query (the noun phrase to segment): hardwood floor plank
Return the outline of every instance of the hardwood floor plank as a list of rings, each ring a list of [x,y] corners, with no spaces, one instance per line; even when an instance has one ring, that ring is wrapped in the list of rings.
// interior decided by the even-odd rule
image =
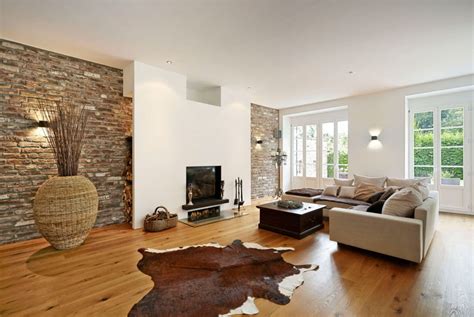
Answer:
[[[297,250],[283,254],[286,260],[295,264],[319,264],[319,271],[305,273],[305,283],[296,291],[289,305],[277,305],[262,299],[256,300],[262,316],[455,316],[474,316],[474,217],[449,214],[441,214],[439,228],[426,259],[419,265],[390,257],[338,244],[329,240],[329,223],[320,231],[301,240],[258,229],[258,212],[255,207],[249,207],[247,216],[194,228],[179,223],[177,227],[158,233],[146,233],[141,230],[133,230],[123,224],[94,229],[84,245],[74,250],[58,251],[50,247],[44,239],[38,239],[0,246],[0,316],[126,316],[131,307],[145,295],[153,286],[151,279],[139,271],[136,266],[141,256],[137,251],[141,247],[164,249],[187,245],[214,242],[227,245],[236,239],[258,243],[269,246],[291,246]]]

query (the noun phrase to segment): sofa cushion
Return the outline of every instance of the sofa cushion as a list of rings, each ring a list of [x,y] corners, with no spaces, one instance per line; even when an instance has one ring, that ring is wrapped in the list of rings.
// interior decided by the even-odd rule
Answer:
[[[370,207],[367,205],[356,205],[358,206],[354,206],[349,209],[360,211],[368,211],[366,210]]]
[[[352,186],[354,181],[354,179],[342,179],[334,178],[334,184],[340,186]]]
[[[299,189],[293,189],[286,192],[286,194],[300,196],[307,197],[311,197],[319,195],[321,195],[323,191],[323,189],[306,188],[303,188]]]
[[[383,188],[369,183],[359,183],[356,188],[354,199],[358,200],[365,201],[367,202],[372,195],[379,192],[384,192]]]
[[[328,185],[324,190],[322,194],[322,195],[329,196],[337,196],[339,188],[339,186],[337,185]]]
[[[378,200],[371,205],[367,207],[366,211],[369,212],[373,213],[377,213],[381,214],[382,212],[383,206],[385,202],[384,200]]]
[[[337,204],[348,206],[366,205],[370,205],[370,204],[364,201],[357,200],[353,199],[336,197],[332,196],[320,195],[322,196],[319,196],[315,197],[314,202],[325,204],[327,202],[333,202]],[[332,208],[336,207],[335,205],[330,208]],[[340,207],[343,208],[345,207]]]
[[[355,194],[355,187],[351,186],[341,186],[339,192],[338,197],[341,198],[346,198],[353,199],[353,198]]]
[[[365,183],[374,185],[380,188],[383,188],[385,184],[386,179],[388,179],[384,176],[385,177],[371,177],[356,175],[354,175],[354,185],[357,186],[361,184],[361,183]]]
[[[396,187],[405,187],[413,185],[420,182],[425,184],[429,183],[430,179],[430,178],[410,179],[389,178],[388,179],[387,177],[386,183],[387,187],[393,186]]]
[[[373,194],[368,198],[367,202],[371,203],[372,204],[380,200],[381,196],[385,193],[384,191],[380,191],[378,192],[377,192]]]
[[[382,195],[379,199],[379,200],[383,200],[385,201],[396,192],[396,189],[393,187],[387,187]]]
[[[419,192],[421,194],[422,198],[423,201],[429,197],[429,188],[424,184],[420,182],[419,182],[409,186],[407,187],[412,188]]]
[[[393,194],[385,203],[382,210],[382,214],[395,216],[406,217],[413,217],[415,208],[421,205],[423,202],[420,192],[411,187],[407,187]]]

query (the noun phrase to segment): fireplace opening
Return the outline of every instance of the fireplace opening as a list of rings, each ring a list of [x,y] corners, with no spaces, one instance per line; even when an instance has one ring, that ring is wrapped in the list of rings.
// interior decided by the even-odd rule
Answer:
[[[208,200],[216,199],[220,199],[221,170],[221,166],[192,166],[186,168],[186,180],[187,186],[191,186],[192,190],[192,199],[193,203]]]

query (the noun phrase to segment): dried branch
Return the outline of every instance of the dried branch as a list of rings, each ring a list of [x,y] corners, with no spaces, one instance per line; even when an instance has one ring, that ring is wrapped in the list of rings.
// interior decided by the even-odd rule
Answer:
[[[43,99],[36,99],[38,103],[40,112],[49,125],[48,133],[46,135],[49,144],[53,151],[57,164],[59,176],[72,176],[77,175],[78,171],[80,156],[83,148],[85,131],[87,124],[89,113],[87,109],[83,106],[76,106],[70,103],[48,101]]]

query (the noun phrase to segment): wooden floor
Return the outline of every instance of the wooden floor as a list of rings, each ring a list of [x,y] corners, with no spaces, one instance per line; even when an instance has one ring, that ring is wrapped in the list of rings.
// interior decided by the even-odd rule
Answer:
[[[256,304],[260,309],[260,316],[432,316],[474,316],[474,217],[442,214],[439,230],[435,236],[427,258],[420,265],[337,244],[329,240],[327,222],[324,229],[301,240],[297,240],[262,230],[257,229],[258,214],[255,208],[251,208],[250,215],[244,217],[195,228],[179,223],[177,227],[160,233],[145,233],[140,230],[132,230],[126,225],[116,225],[94,230],[84,245],[74,250],[56,251],[41,239],[0,246],[0,316],[126,316],[133,304],[140,300],[152,287],[151,279],[137,270],[136,265],[140,257],[137,249],[141,247],[166,248],[214,241],[225,245],[236,239],[254,242],[269,246],[293,246],[297,251],[284,254],[285,259],[294,264],[315,263],[321,265],[318,271],[305,273],[305,283],[297,289],[289,305],[281,306],[259,299]]]

